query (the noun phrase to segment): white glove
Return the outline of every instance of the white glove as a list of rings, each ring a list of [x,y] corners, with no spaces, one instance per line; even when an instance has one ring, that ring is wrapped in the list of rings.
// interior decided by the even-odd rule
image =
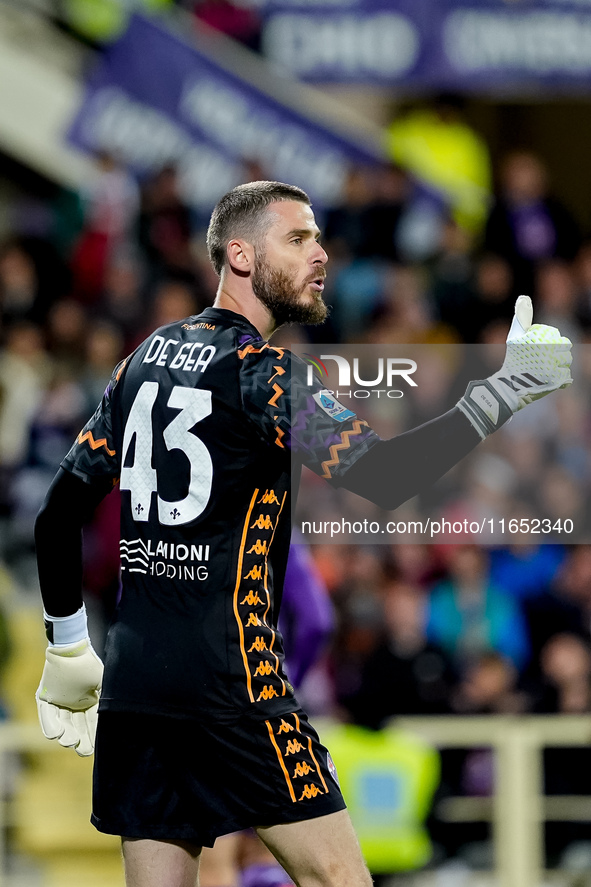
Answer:
[[[89,638],[68,644],[48,647],[46,651],[46,661],[39,687],[36,693],[39,719],[43,733],[47,739],[58,739],[60,745],[74,748],[79,755],[88,756],[93,754],[97,720],[98,703],[102,682],[103,664],[93,649]]]
[[[528,404],[553,391],[566,387],[572,383],[570,368],[572,361],[572,343],[554,327],[539,324],[531,325],[533,309],[530,297],[521,295],[516,301],[514,318],[508,335],[505,359],[500,370],[487,379],[469,383],[465,396],[457,404],[483,439],[496,430],[516,412]]]

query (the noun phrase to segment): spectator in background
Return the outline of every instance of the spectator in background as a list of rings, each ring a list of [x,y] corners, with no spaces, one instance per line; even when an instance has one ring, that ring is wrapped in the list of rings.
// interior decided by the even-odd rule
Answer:
[[[429,596],[427,620],[427,637],[446,651],[453,659],[460,672],[476,659],[486,653],[494,651],[508,658],[520,672],[529,659],[529,641],[526,623],[518,605],[512,597],[493,584],[490,577],[489,555],[486,549],[473,545],[449,545],[447,549],[448,578],[434,586]]]
[[[530,151],[516,151],[507,155],[502,164],[500,174],[500,192],[487,220],[484,241],[485,249],[506,259],[512,267],[519,292],[532,293],[537,267],[546,260],[555,258],[570,261],[574,260],[580,245],[580,234],[577,224],[567,209],[549,194],[547,170],[540,158]]]
[[[39,304],[39,283],[33,261],[16,240],[4,245],[0,254],[0,294],[3,325],[24,320],[42,320],[46,307]]]
[[[591,712],[591,646],[589,640],[571,632],[561,632],[551,636],[540,653],[541,682],[534,708],[535,712],[544,714],[587,715]],[[591,795],[591,750],[587,747],[549,747],[544,750],[544,769],[545,793],[551,795]],[[565,822],[549,822],[546,827],[546,843],[547,853],[552,863],[560,865],[560,858],[567,848],[577,842],[584,842],[588,867],[591,848],[587,823]]]
[[[0,330],[20,321],[30,321],[37,324],[42,324],[46,321],[49,310],[56,300],[63,296],[69,289],[70,276],[64,260],[50,243],[39,237],[21,236],[10,238],[0,249]]]
[[[429,289],[435,310],[440,321],[458,333],[460,339],[465,342],[475,342],[480,323],[473,287],[474,261],[472,255],[472,237],[452,219],[449,218],[442,224],[437,252],[429,266],[430,278]]]
[[[383,604],[384,634],[378,646],[370,652],[362,668],[360,683],[355,693],[340,700],[355,722],[377,729],[389,718],[403,714],[434,714],[448,712],[451,693],[455,678],[451,660],[441,647],[429,641],[426,634],[426,603],[423,589],[407,582],[396,581],[387,586]]]
[[[150,314],[147,319],[143,318],[145,324],[139,327],[132,341],[134,350],[149,331],[196,313],[200,308],[193,288],[189,283],[172,279],[164,279],[157,285],[153,294]]]
[[[465,103],[460,96],[453,94],[442,94],[436,98],[431,107],[412,110],[393,120],[387,131],[387,146],[391,159],[442,194],[451,208],[453,218],[462,227],[475,235],[482,230],[488,211],[491,195],[491,174],[489,152],[485,142],[466,121],[464,114]]]
[[[48,350],[54,362],[59,366],[62,373],[76,379],[83,370],[85,358],[86,336],[88,325],[88,315],[83,305],[73,299],[67,298],[55,303],[49,315],[46,327]]]
[[[511,265],[503,257],[490,253],[475,255],[473,238],[452,219],[448,219],[442,230],[439,252],[429,266],[431,282],[430,291],[440,320],[459,334],[460,340],[466,343],[476,343],[484,340],[484,332],[490,324],[506,323],[508,329],[513,315],[515,300],[517,296]]]
[[[552,636],[543,647],[540,657],[542,683],[540,696],[535,705],[535,711],[546,713],[581,714],[591,712],[591,647],[589,641],[578,634],[561,632]]]
[[[71,262],[74,280],[74,293],[81,301],[92,304],[97,301],[104,287],[106,269],[117,248],[124,248],[133,237],[139,202],[139,190],[134,178],[114,156],[106,151],[100,151],[96,159],[96,176],[88,185],[83,195],[84,211],[83,229],[74,250]]]
[[[125,340],[124,352],[129,353],[132,349],[132,342],[136,339],[138,329],[144,322],[145,307],[143,295],[144,269],[139,256],[132,250],[119,251],[107,266],[105,277],[105,285],[98,308],[99,316],[117,327]]]
[[[518,673],[512,662],[498,653],[490,652],[482,655],[469,665],[462,680],[453,694],[452,701],[454,711],[459,714],[512,714],[523,713],[527,708],[528,700],[525,694],[517,690]]]
[[[86,343],[84,369],[80,380],[86,402],[84,410],[85,415],[91,415],[96,405],[100,400],[109,382],[113,367],[124,357],[123,346],[123,338],[118,326],[104,320],[93,323],[88,332]]]
[[[452,696],[452,703],[455,713],[463,715],[493,715],[520,714],[527,710],[529,699],[526,694],[518,689],[518,672],[512,662],[494,651],[480,656],[469,665],[464,676]],[[472,748],[467,752],[459,755],[453,751],[448,756],[458,769],[457,787],[463,795],[484,797],[491,796],[494,792],[495,770],[494,751],[489,747]]]
[[[367,258],[389,262],[419,262],[430,258],[436,251],[445,217],[445,205],[424,189],[397,163],[388,163],[373,169],[351,166],[346,176],[341,203],[326,212],[324,239],[333,262]]]
[[[404,263],[420,263],[428,260],[436,253],[442,234],[442,229],[447,217],[447,205],[427,189],[423,188],[406,170],[393,162],[374,170],[374,197],[367,210],[366,221],[366,251],[368,255],[385,260]]]
[[[591,333],[591,241],[586,241],[581,247],[574,266],[574,270],[578,293],[576,315],[579,322],[582,328],[585,338],[588,338]]]
[[[175,166],[169,165],[164,167],[145,182],[142,191],[142,201],[139,219],[139,235],[140,243],[148,262],[150,275],[157,279],[169,276],[175,276],[194,282],[196,270],[191,250],[192,225],[191,212],[180,196],[178,188],[178,174]]]
[[[38,327],[28,322],[22,321],[14,324],[8,331],[4,348],[0,352],[0,516],[10,514],[13,506],[13,482],[17,470],[25,460],[28,448],[30,430],[42,401],[49,365],[49,361],[43,346],[42,332]]]
[[[548,571],[548,583],[540,583],[536,594],[527,598],[524,602],[525,611],[528,624],[532,651],[532,661],[528,670],[530,679],[537,683],[540,676],[540,664],[542,651],[549,640],[556,634],[573,634],[590,639],[591,620],[588,605],[591,582],[591,551],[588,546],[578,545],[564,553],[562,561],[558,567]],[[555,546],[540,546],[549,553],[545,556],[550,559]]]
[[[326,211],[323,239],[334,263],[333,272],[327,280],[325,298],[332,307],[330,322],[336,328],[336,341],[348,341],[358,339],[359,333],[367,324],[369,317],[381,299],[384,272],[383,263],[371,258],[368,219],[369,209],[375,198],[375,179],[371,171],[363,167],[351,166],[346,175],[341,202]]]
[[[525,601],[542,595],[550,586],[566,558],[565,546],[560,545],[518,545],[496,548],[491,551],[491,579],[497,586],[501,587],[517,600]]]
[[[542,263],[538,268],[536,274],[534,297],[538,322],[559,327],[564,334],[574,342],[580,341],[582,332],[577,317],[578,297],[576,282],[573,265],[561,259],[553,259]]]
[[[323,239],[332,261],[349,263],[353,259],[366,257],[371,246],[369,242],[367,220],[369,209],[375,199],[372,172],[364,167],[352,166],[347,172],[344,183],[341,202],[326,212]]]
[[[426,278],[419,267],[411,266],[397,266],[384,275],[381,303],[374,310],[372,321],[367,331],[366,341],[372,344],[402,344],[450,342],[456,340],[455,331],[439,323],[434,314],[426,286]]]
[[[520,293],[516,293],[513,271],[509,263],[503,257],[488,253],[479,257],[476,263],[474,282],[475,303],[473,307],[472,316],[476,322],[471,341],[478,342],[483,340],[483,333],[490,325],[504,322],[509,326],[511,322],[515,300]]]

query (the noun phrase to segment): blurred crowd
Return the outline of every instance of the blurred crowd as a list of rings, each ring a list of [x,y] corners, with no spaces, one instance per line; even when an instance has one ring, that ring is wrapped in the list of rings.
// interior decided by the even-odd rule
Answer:
[[[205,253],[203,225],[180,195],[175,168],[165,167],[140,184],[107,153],[96,158],[96,174],[83,193],[56,192],[52,199],[24,196],[10,207],[11,233],[0,246],[0,561],[17,574],[33,554],[32,523],[57,466],[102,395],[114,365],[156,327],[198,312],[213,302],[217,281]],[[591,713],[591,545],[523,545],[486,547],[464,538],[455,545],[316,546],[312,552],[336,612],[336,633],[320,664],[308,675],[300,693],[309,709],[377,729],[396,714]],[[332,310],[326,327],[282,330],[282,341],[380,344],[495,343],[504,341],[517,295],[526,291],[532,295],[536,321],[556,325],[576,343],[587,343],[591,332],[591,239],[565,206],[554,197],[542,158],[522,149],[503,157],[495,178],[481,166],[467,199],[462,181],[448,184],[416,178],[402,156],[374,169],[351,168],[341,203],[319,214],[330,262],[325,296]],[[586,508],[584,492],[591,480],[588,420],[573,400],[561,407],[562,447],[545,490],[555,514]],[[87,534],[87,591],[103,621],[109,618],[118,593],[117,502],[113,495],[104,502]],[[477,751],[444,760],[443,784],[454,794],[490,795],[493,777],[490,758]],[[558,401],[522,439],[511,439],[512,470],[534,483],[539,477],[540,433],[556,424]],[[589,752],[584,750],[575,770],[567,753],[555,752],[547,789],[570,794],[591,793]],[[448,98],[432,112],[446,126],[457,126],[458,105]],[[488,466],[497,488],[503,481],[501,451]]]

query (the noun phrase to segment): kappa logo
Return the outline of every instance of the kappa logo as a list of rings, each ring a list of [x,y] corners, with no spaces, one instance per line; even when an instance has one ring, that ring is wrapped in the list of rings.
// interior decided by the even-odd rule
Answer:
[[[316,772],[314,768],[310,766],[307,762],[297,764],[293,774],[294,779],[298,777],[306,776],[312,772]]]
[[[247,575],[243,577],[245,579],[262,580],[262,565],[258,566],[253,566]]]
[[[269,685],[265,685],[262,691],[257,698],[257,702],[263,700],[267,701],[268,700],[276,697],[279,695],[273,687]]]
[[[291,754],[296,754],[300,752],[304,747],[297,739],[293,739],[288,741],[286,750],[285,755],[287,756]]]
[[[282,718],[281,724],[278,730],[276,735],[279,735],[283,733],[293,732],[295,728],[283,719]]]
[[[273,504],[280,505],[279,501],[276,496],[274,490],[266,490],[262,497],[259,499],[257,504],[267,504],[265,505]]]
[[[260,619],[256,613],[250,613],[248,619],[246,623],[246,627],[254,626],[258,627],[263,625],[263,623]]]
[[[251,606],[256,606],[264,603],[264,601],[258,597],[258,593],[251,590],[244,598],[240,603],[242,604],[240,605],[247,604]]]
[[[255,640],[248,651],[249,653],[255,651],[260,653],[268,648],[266,642],[262,636],[257,636]]]
[[[256,541],[246,553],[249,554],[254,553],[258,555],[263,555],[267,554],[267,542],[257,539]]]
[[[264,661],[261,660],[258,667],[254,673],[254,676],[269,676],[275,672],[274,668],[268,660]]]
[[[324,793],[323,791],[316,786],[312,784],[313,785],[306,784],[303,792],[299,799],[299,800],[315,798],[317,796]]]
[[[272,529],[273,524],[269,515],[260,515],[251,526],[250,529],[258,528],[259,530],[266,529]]]

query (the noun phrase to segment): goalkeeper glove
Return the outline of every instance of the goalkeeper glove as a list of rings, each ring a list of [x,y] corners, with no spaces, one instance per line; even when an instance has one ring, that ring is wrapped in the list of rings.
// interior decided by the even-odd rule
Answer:
[[[50,643],[46,651],[46,661],[36,698],[42,733],[50,740],[57,739],[61,746],[74,748],[79,755],[88,756],[93,754],[97,720],[98,704],[102,682],[103,664],[91,646],[86,626],[86,615],[84,605],[78,612],[68,617],[58,618],[45,615]]]
[[[500,427],[518,410],[551,392],[566,387],[572,383],[570,368],[572,361],[572,343],[554,327],[539,324],[531,325],[533,314],[531,298],[521,295],[516,301],[514,318],[508,335],[505,359],[500,370],[485,380],[471,382],[457,406],[466,416],[483,439]]]

